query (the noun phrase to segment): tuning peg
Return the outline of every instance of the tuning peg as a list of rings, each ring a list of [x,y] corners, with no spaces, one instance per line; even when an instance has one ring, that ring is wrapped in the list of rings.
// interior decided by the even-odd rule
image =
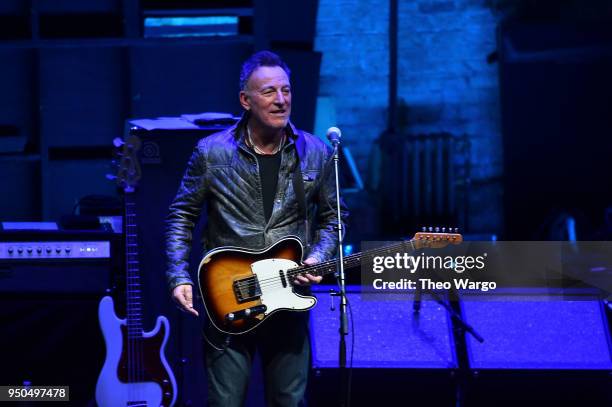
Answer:
[[[446,231],[446,227],[442,227],[442,233],[445,233]]]
[[[430,226],[429,228],[429,232],[433,232],[433,227]]]
[[[118,148],[125,144],[123,140],[119,137],[117,137],[113,139],[113,145]]]

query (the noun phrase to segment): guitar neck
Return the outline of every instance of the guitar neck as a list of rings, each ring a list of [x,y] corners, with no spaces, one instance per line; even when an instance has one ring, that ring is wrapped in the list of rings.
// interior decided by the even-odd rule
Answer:
[[[126,192],[124,195],[125,205],[125,212],[124,227],[126,251],[126,271],[127,317],[128,337],[133,338],[142,337],[143,327],[143,307],[141,281],[139,263],[138,242],[136,216],[136,207],[133,193]]]
[[[417,250],[413,240],[405,241],[382,247],[366,251],[343,257],[343,261],[344,267],[349,268],[358,267],[361,263],[362,259],[372,256],[389,254],[397,252],[401,250]],[[308,273],[314,276],[324,276],[335,272],[337,267],[338,261],[337,259],[334,259],[312,265],[303,266],[290,271],[290,274],[295,275],[304,273]]]

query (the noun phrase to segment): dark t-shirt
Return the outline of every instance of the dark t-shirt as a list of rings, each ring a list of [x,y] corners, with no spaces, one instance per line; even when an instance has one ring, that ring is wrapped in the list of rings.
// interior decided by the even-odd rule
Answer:
[[[262,191],[263,195],[264,211],[266,222],[270,219],[272,212],[276,191],[281,160],[281,150],[275,154],[271,155],[264,155],[256,154],[258,162],[260,178],[262,183]]]

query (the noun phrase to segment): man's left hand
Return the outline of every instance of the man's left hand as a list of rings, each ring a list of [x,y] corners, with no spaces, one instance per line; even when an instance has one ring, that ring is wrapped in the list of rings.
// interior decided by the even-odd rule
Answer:
[[[295,281],[294,279],[294,284],[303,286],[313,284],[317,284],[321,282],[323,277],[321,276],[314,276],[308,273],[302,275],[297,275]],[[302,262],[306,265],[312,265],[318,263],[317,259],[310,257]]]

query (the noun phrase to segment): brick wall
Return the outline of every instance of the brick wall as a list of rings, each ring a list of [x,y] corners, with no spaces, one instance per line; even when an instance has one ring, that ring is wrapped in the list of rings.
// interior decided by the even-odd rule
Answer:
[[[472,144],[471,154],[473,186],[470,201],[470,229],[474,232],[501,232],[501,189],[498,180],[502,170],[502,161],[497,64],[487,64],[487,55],[496,50],[496,17],[483,0],[414,0],[399,2],[398,92],[401,108],[399,120],[403,132],[422,133],[445,131],[455,134],[469,134]],[[320,0],[315,48],[323,53],[319,94],[334,97],[338,126],[343,130],[345,145],[350,147],[363,175],[368,172],[368,159],[373,141],[386,127],[388,96],[388,22],[389,0],[357,1]]]

